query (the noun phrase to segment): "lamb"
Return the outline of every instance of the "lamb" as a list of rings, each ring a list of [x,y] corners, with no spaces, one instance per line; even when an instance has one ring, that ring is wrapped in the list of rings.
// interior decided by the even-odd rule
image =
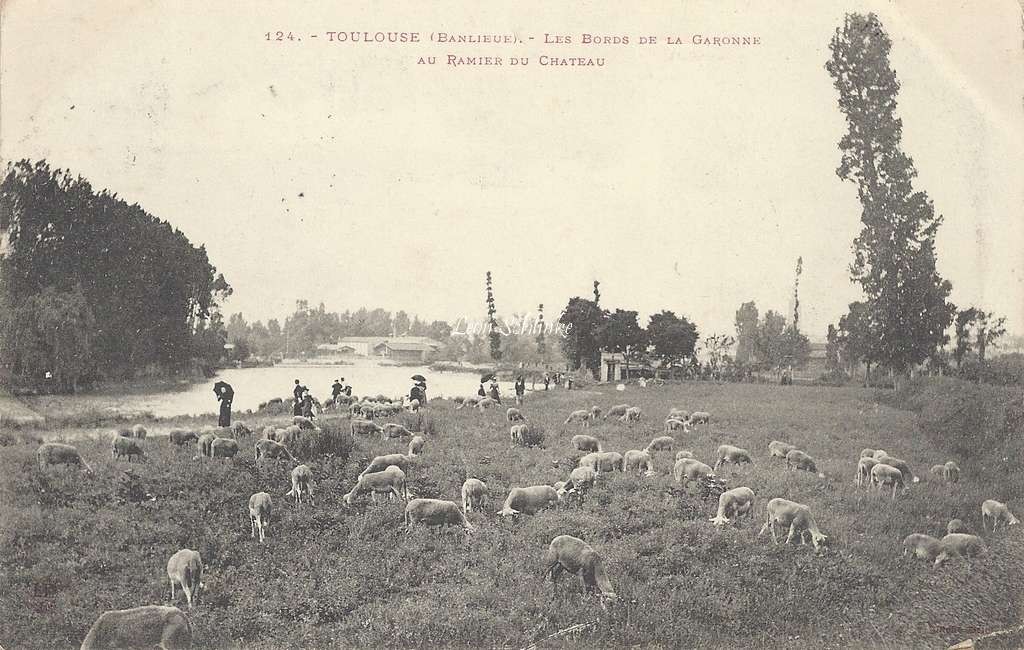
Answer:
[[[508,422],[524,422],[525,418],[522,413],[518,408],[513,407],[509,407],[506,412],[506,418]]]
[[[667,416],[667,419],[673,419],[677,420],[684,421],[691,416],[689,412],[685,410],[673,407],[670,410]]]
[[[508,496],[504,502],[502,509],[496,513],[502,516],[511,516],[519,514],[533,515],[544,508],[559,502],[558,493],[549,485],[536,485],[527,487],[512,487]]]
[[[41,471],[50,465],[62,465],[69,466],[74,465],[82,467],[88,474],[92,474],[93,470],[84,460],[78,450],[74,446],[62,443],[47,442],[40,445],[37,449],[36,454],[37,462]]]
[[[158,647],[168,650],[186,650],[192,646],[192,627],[186,615],[178,608],[169,606],[149,605],[130,609],[105,611],[91,627],[81,646],[81,650],[99,650],[111,648],[151,648]]]
[[[202,583],[203,563],[199,553],[189,549],[182,549],[172,555],[167,564],[167,575],[170,582],[171,594],[171,601],[175,601],[175,583],[180,584],[186,598],[188,608],[192,609],[194,603],[198,602],[202,589],[206,586]]]
[[[724,443],[717,448],[717,461],[714,470],[720,468],[723,464],[728,463],[739,465],[744,463],[753,464],[752,459],[748,450]]]
[[[803,470],[814,473],[818,471],[814,459],[809,455],[799,449],[794,449],[786,454],[787,468],[794,470]],[[819,477],[825,477],[820,472]]]
[[[628,404],[621,404],[612,407],[603,417],[603,419],[607,419],[610,417],[619,417],[623,416],[627,412],[630,407]]]
[[[302,495],[306,494],[311,505],[315,506],[312,487],[313,481],[313,477],[312,472],[308,465],[302,464],[294,468],[291,473],[291,479],[292,489],[284,495],[287,496],[292,496],[297,504],[301,504],[302,500]]]
[[[297,415],[292,418],[293,425],[297,425],[300,429],[305,430],[314,430],[318,428],[310,418],[301,415]]]
[[[653,459],[651,455],[650,448],[643,450],[630,450],[625,453],[623,460],[623,472],[631,472],[635,471],[638,475],[647,474],[653,474]]]
[[[219,437],[214,433],[204,433],[197,438],[197,447],[198,455],[207,457],[211,456],[211,449],[213,441]]]
[[[996,500],[989,499],[983,502],[981,508],[982,514],[983,530],[986,530],[987,519],[992,518],[992,531],[995,531],[999,522],[1004,522],[1004,528],[1021,523],[1018,519],[1011,513],[1006,505]]]
[[[675,441],[671,436],[661,436],[653,439],[646,448],[646,451],[652,452],[666,450],[671,452]]]
[[[525,444],[525,439],[529,432],[528,425],[524,424],[519,424],[510,426],[510,438],[512,446]]]
[[[403,438],[407,437],[411,438],[413,434],[407,428],[400,424],[394,423],[386,423],[381,429],[381,439],[383,443],[393,438]]]
[[[946,530],[947,534],[960,533],[971,533],[971,531],[967,525],[960,519],[954,517],[947,525]]]
[[[774,440],[768,444],[768,449],[771,457],[775,457],[785,459],[788,453],[797,448],[793,445],[785,442]]]
[[[813,546],[817,549],[827,540],[827,536],[821,533],[816,524],[808,506],[781,498],[774,498],[767,504],[766,515],[766,522],[758,534],[759,538],[770,527],[773,540],[777,545],[777,539],[775,526],[790,527],[785,543],[789,544],[799,531],[801,544],[805,544],[805,535],[810,534]]]
[[[589,427],[592,416],[592,412],[587,410],[574,410],[566,419],[563,424],[568,424],[572,422],[580,422],[583,427]]]
[[[255,458],[257,462],[261,457],[270,459],[283,458],[294,461],[295,459],[284,444],[268,439],[260,439],[254,444]]]
[[[198,435],[193,431],[181,429],[172,429],[168,434],[169,441],[177,446],[181,446],[189,442],[198,440]]]
[[[126,455],[130,463],[133,456],[140,458],[144,455],[144,451],[134,440],[117,436],[112,440],[112,457],[116,459]]]
[[[469,522],[454,502],[435,499],[417,498],[408,502],[406,506],[404,516],[408,531],[414,523],[423,523],[429,526],[442,526],[447,524],[463,526],[467,533],[473,532],[474,528]]]
[[[972,557],[987,553],[987,548],[983,540],[978,536],[960,533],[954,533],[945,535],[940,541],[939,552],[935,559],[935,567],[940,566],[953,557]]]
[[[943,471],[942,475],[947,483],[956,483],[959,481],[960,469],[957,463],[953,461],[949,461],[943,465]]]
[[[664,430],[666,434],[672,431],[682,430],[685,431],[686,429],[686,424],[684,420],[674,418],[670,418],[665,420],[664,425]]]
[[[476,406],[477,410],[483,411],[499,404],[497,400],[487,397],[485,397],[480,399]]]
[[[561,573],[580,574],[584,587],[589,591],[598,592],[602,601],[614,601],[618,599],[607,576],[601,556],[589,545],[580,539],[569,535],[559,535],[552,540],[544,556],[544,577],[550,574],[553,582],[557,582]]]
[[[940,540],[928,535],[915,533],[907,536],[903,541],[903,555],[905,557],[912,553],[914,557],[923,559],[929,561],[933,561],[940,551]]]
[[[873,451],[872,457],[877,460],[879,460],[883,457],[888,456],[887,452],[881,449]]]
[[[884,485],[892,485],[892,499],[894,500],[897,487],[907,489],[904,480],[904,475],[899,469],[883,463],[877,463],[871,470],[871,484],[878,484],[878,490],[880,493]]]
[[[619,419],[620,422],[624,422],[639,421],[642,416],[642,412],[640,407],[630,407]]]
[[[412,459],[402,454],[384,454],[386,455],[377,456],[373,458],[365,469],[360,473],[359,477],[369,474],[379,472],[384,470],[391,465],[395,465],[404,471],[408,470]]]
[[[602,448],[600,443],[597,438],[587,435],[580,434],[572,436],[571,440],[571,444],[575,450],[589,452],[601,452]]]
[[[866,484],[870,487],[871,481],[871,470],[879,462],[868,456],[859,458],[856,472],[855,481],[858,487],[864,486]]]
[[[735,518],[747,513],[752,521],[754,517],[754,510],[755,496],[753,490],[748,487],[737,487],[722,493],[719,497],[718,514],[710,520],[717,525],[723,525],[730,521],[730,517]]]
[[[466,407],[476,407],[479,401],[478,397],[474,396],[463,398],[456,398],[456,405],[455,410],[460,410]]]
[[[675,459],[677,461],[686,458],[690,459],[694,459],[694,455],[692,451],[686,450],[681,450],[675,453]]]
[[[239,450],[239,445],[235,440],[228,438],[219,438],[214,440],[211,446],[211,457],[215,458],[219,457],[226,458],[231,458],[235,456]]]
[[[676,461],[673,470],[673,476],[676,481],[685,487],[690,481],[698,481],[701,477],[710,476],[714,476],[714,472],[711,467],[701,462],[691,458],[684,458]]]
[[[251,525],[251,537],[255,538],[258,529],[260,542],[265,543],[266,530],[269,526],[271,520],[272,510],[272,501],[270,495],[265,492],[259,492],[252,495],[249,500],[249,510]]]
[[[920,478],[915,476],[906,461],[890,456],[883,452],[882,456],[876,458],[879,462],[899,469],[903,474],[905,483],[916,483],[920,481]]]
[[[382,431],[380,427],[372,421],[360,419],[353,419],[350,423],[350,431],[353,436],[357,434],[378,434]]]
[[[463,508],[463,512],[467,514],[475,509],[482,510],[487,504],[488,491],[485,483],[477,478],[468,478],[462,485],[461,492]]]
[[[427,439],[420,435],[415,435],[410,441],[407,455],[410,457],[421,455]]]
[[[131,432],[132,437],[139,439],[145,439],[147,436],[147,431],[145,427],[141,424],[137,424],[132,427]]]
[[[348,505],[352,505],[352,500],[362,494],[369,492],[373,502],[377,502],[377,493],[387,493],[389,500],[395,495],[408,501],[408,493],[405,474],[399,466],[391,465],[380,471],[360,474],[356,484],[343,498],[344,502]]]

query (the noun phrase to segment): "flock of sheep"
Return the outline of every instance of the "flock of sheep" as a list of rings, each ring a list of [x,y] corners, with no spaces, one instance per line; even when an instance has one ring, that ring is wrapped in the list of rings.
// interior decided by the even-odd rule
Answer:
[[[386,409],[356,401],[349,427],[353,436],[379,435],[382,442],[409,439],[408,452],[374,456],[343,500],[348,506],[367,493],[374,502],[382,495],[407,501],[403,518],[407,527],[417,524],[462,526],[468,534],[475,530],[466,515],[488,506],[488,486],[476,477],[467,478],[461,487],[461,504],[443,499],[410,498],[405,475],[427,444],[427,438],[396,423],[377,424],[371,418],[396,414],[394,404]],[[581,503],[603,474],[616,471],[644,476],[655,475],[655,458],[659,452],[672,452],[676,442],[670,433],[702,424],[710,428],[711,414],[703,411],[689,412],[673,408],[664,421],[664,435],[653,438],[644,448],[622,452],[606,451],[596,437],[580,433],[571,437],[570,446],[582,453],[566,478],[553,484],[510,488],[498,516],[530,515],[562,503]],[[82,650],[110,647],[140,647],[189,648],[192,637],[191,622],[178,607],[155,605],[104,612],[89,631]],[[713,467],[696,459],[690,450],[675,451],[671,476],[686,489],[693,482],[708,496],[718,494],[717,514],[709,520],[720,527],[743,516],[755,519],[755,492],[745,485],[726,490],[724,481],[714,473],[725,464],[741,465],[754,462],[750,451],[730,444],[721,444]],[[587,590],[598,594],[603,605],[618,600],[599,553],[582,539],[561,534],[552,540],[543,558],[545,573],[555,582],[563,572],[580,575]],[[943,539],[915,533],[904,539],[904,553],[942,564],[954,557],[971,557],[985,552],[984,540],[968,531],[960,519],[952,520]],[[758,537],[770,530],[774,543],[778,543],[777,527],[786,532],[785,543],[810,541],[817,550],[826,540],[807,505],[775,497],[767,503],[765,520]],[[904,461],[882,450],[864,449],[856,465],[855,482],[859,486],[891,487],[891,497],[919,480]],[[170,443],[180,446],[195,441],[198,457],[231,458],[239,451],[238,439],[253,434],[244,424],[236,422],[229,430],[209,426],[199,431],[177,429],[169,432]],[[203,591],[203,562],[198,552],[182,548],[166,564],[172,602],[179,585],[191,610]],[[287,447],[317,425],[298,415],[287,428],[266,427],[253,447],[255,459],[280,459],[297,462]],[[622,404],[603,412],[598,406],[571,412],[563,424],[579,423],[584,429],[599,419],[632,423],[644,417],[641,408]],[[253,493],[248,500],[251,537],[265,543],[273,512],[273,500],[266,491]],[[75,447],[62,443],[44,443],[37,449],[38,466],[73,465],[92,471]],[[129,460],[144,456],[145,427],[117,430],[111,441],[112,456]],[[813,457],[790,444],[775,440],[768,445],[768,456],[785,460],[787,467],[819,474]],[[301,463],[291,470],[291,489],[285,496],[314,505],[312,469]],[[536,440],[521,410],[512,406],[506,412],[512,446],[533,446]],[[991,521],[993,530],[1020,523],[1003,503],[989,499],[982,504],[983,528]],[[955,461],[932,467],[931,472],[950,484],[958,481],[960,470]],[[483,411],[497,405],[495,399],[470,397],[456,400],[456,411],[470,407]]]

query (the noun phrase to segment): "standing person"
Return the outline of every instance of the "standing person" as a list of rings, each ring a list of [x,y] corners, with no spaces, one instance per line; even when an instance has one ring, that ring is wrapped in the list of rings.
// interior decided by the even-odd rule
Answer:
[[[227,382],[219,381],[214,386],[214,391],[220,404],[218,423],[218,427],[230,427],[231,409],[234,393],[233,389]]]
[[[569,375],[566,380],[566,389],[571,391],[573,383],[573,378]]]
[[[340,380],[336,379],[332,386],[332,399],[335,400],[343,393],[344,387]]]
[[[544,390],[547,391],[549,390],[549,386],[550,384],[551,378],[548,372],[544,372],[543,378]]]
[[[420,387],[421,399],[420,397],[421,406],[425,406],[428,399],[427,392],[427,386],[425,380],[417,381],[417,385]]]
[[[294,379],[293,396],[293,415],[297,416],[302,414],[302,397],[307,388],[301,385],[299,379]]]
[[[523,402],[525,391],[525,382],[522,375],[519,375],[516,380],[515,385],[515,399],[517,406],[521,406]]]
[[[487,393],[482,382],[481,382],[479,386],[479,388],[477,392],[477,395],[481,397],[486,397]]]
[[[310,419],[316,418],[313,412],[313,398],[311,394],[308,390],[305,390],[302,395],[300,403],[301,405],[301,415]]]
[[[425,405],[425,392],[420,382],[416,382],[410,390],[409,397],[410,402],[414,411]]]
[[[498,384],[496,379],[492,379],[490,386],[490,397],[495,400],[499,405],[501,402]]]

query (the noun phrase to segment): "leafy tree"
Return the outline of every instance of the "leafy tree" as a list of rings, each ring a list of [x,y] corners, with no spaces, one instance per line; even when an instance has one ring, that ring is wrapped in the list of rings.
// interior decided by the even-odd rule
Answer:
[[[542,303],[538,305],[538,329],[539,329],[536,340],[538,355],[542,358],[546,356],[545,327],[543,309],[543,305]]]
[[[737,363],[746,364],[750,362],[756,353],[759,323],[759,312],[753,300],[742,304],[735,317],[736,337],[737,344],[736,357]]]
[[[784,365],[798,368],[802,368],[806,365],[810,355],[810,343],[808,338],[797,330],[794,324],[786,327],[782,335],[780,347],[781,351],[780,367]]]
[[[411,321],[408,314],[404,310],[400,310],[395,314],[392,325],[392,329],[396,336],[410,335]]]
[[[952,319],[953,307],[946,301],[952,286],[936,272],[934,238],[941,221],[926,193],[914,190],[912,182],[916,174],[912,159],[901,150],[902,121],[895,116],[899,84],[888,60],[891,42],[875,14],[848,14],[830,43],[832,55],[826,66],[839,93],[838,105],[850,128],[839,144],[842,156],[838,177],[856,183],[862,208],[862,230],[854,241],[854,260],[850,268],[852,279],[861,285],[866,297],[866,314],[877,343],[873,346],[876,359],[898,374],[926,360],[946,340],[945,331]]]
[[[1005,317],[996,318],[993,312],[979,311],[977,338],[977,345],[979,361],[984,364],[986,360],[986,351],[988,346],[993,345],[998,338],[1002,337],[1006,333],[1005,324]]]
[[[792,324],[795,331],[799,332],[799,308],[800,304],[799,299],[799,282],[802,271],[802,256],[798,257],[795,274],[794,289],[794,305],[793,320]]]
[[[440,320],[434,320],[427,326],[425,335],[433,339],[443,343],[447,341],[451,337],[452,331],[452,327],[446,321]]]
[[[558,322],[566,327],[567,335],[561,338],[562,350],[572,369],[587,368],[593,372],[599,371],[600,357],[600,334],[606,315],[595,301],[584,299],[577,296],[570,299]]]
[[[94,363],[92,344],[95,320],[80,286],[69,292],[61,292],[52,287],[47,287],[39,294],[28,298],[17,307],[8,325],[10,332],[12,368],[21,379],[33,384],[42,379],[45,372],[50,372],[56,389],[63,392],[76,392],[81,377],[92,370]]]
[[[605,349],[612,352],[622,353],[624,357],[627,376],[629,376],[629,365],[631,360],[638,353],[646,349],[647,343],[647,333],[638,325],[638,312],[616,309],[615,312],[609,314],[602,325],[599,335],[600,345]]]
[[[953,355],[958,371],[961,367],[965,357],[971,350],[971,331],[973,324],[978,320],[978,310],[972,307],[962,310],[958,310],[954,321],[955,337],[955,343]]]
[[[501,336],[496,319],[496,311],[493,291],[491,271],[486,271],[486,297],[487,311],[489,322],[488,336],[490,348],[490,356],[494,361],[498,361],[502,358],[501,343]]]
[[[711,368],[713,374],[717,374],[721,366],[730,364],[731,360],[728,355],[728,351],[736,342],[736,338],[732,336],[724,334],[716,334],[704,338],[703,346],[708,356],[708,362]]]
[[[766,369],[778,369],[783,363],[785,354],[784,349],[783,335],[786,328],[785,316],[770,310],[764,314],[763,321],[759,324],[755,344],[755,352],[754,356],[759,365]]]
[[[698,335],[696,326],[684,317],[679,317],[671,311],[664,310],[659,313],[651,315],[647,329],[648,338],[653,350],[654,355],[661,360],[664,364],[669,366],[680,363],[684,358],[693,357]]]

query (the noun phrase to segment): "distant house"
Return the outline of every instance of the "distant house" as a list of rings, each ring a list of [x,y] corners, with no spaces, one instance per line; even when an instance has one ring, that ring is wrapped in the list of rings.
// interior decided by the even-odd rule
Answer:
[[[357,356],[368,357],[375,356],[403,362],[423,362],[429,353],[439,350],[443,344],[429,337],[409,336],[402,337],[344,337],[335,344],[325,344],[317,347],[334,351],[341,356]]]
[[[353,346],[344,344],[321,344],[316,347],[315,358],[319,361],[339,361],[356,356],[356,350]]]
[[[635,360],[631,360],[628,365],[628,375],[626,361],[623,354],[601,351],[601,366],[600,381],[613,382],[625,381],[631,378],[648,377],[654,377],[654,368],[649,364]]]
[[[817,380],[827,372],[826,365],[827,359],[826,348],[827,344],[824,342],[811,342],[808,361],[804,367],[798,369],[794,368],[793,375],[794,379],[813,380]]]
[[[334,345],[351,347],[355,355],[366,357],[374,354],[373,350],[378,345],[389,338],[388,337],[372,336],[352,336],[342,338]]]

